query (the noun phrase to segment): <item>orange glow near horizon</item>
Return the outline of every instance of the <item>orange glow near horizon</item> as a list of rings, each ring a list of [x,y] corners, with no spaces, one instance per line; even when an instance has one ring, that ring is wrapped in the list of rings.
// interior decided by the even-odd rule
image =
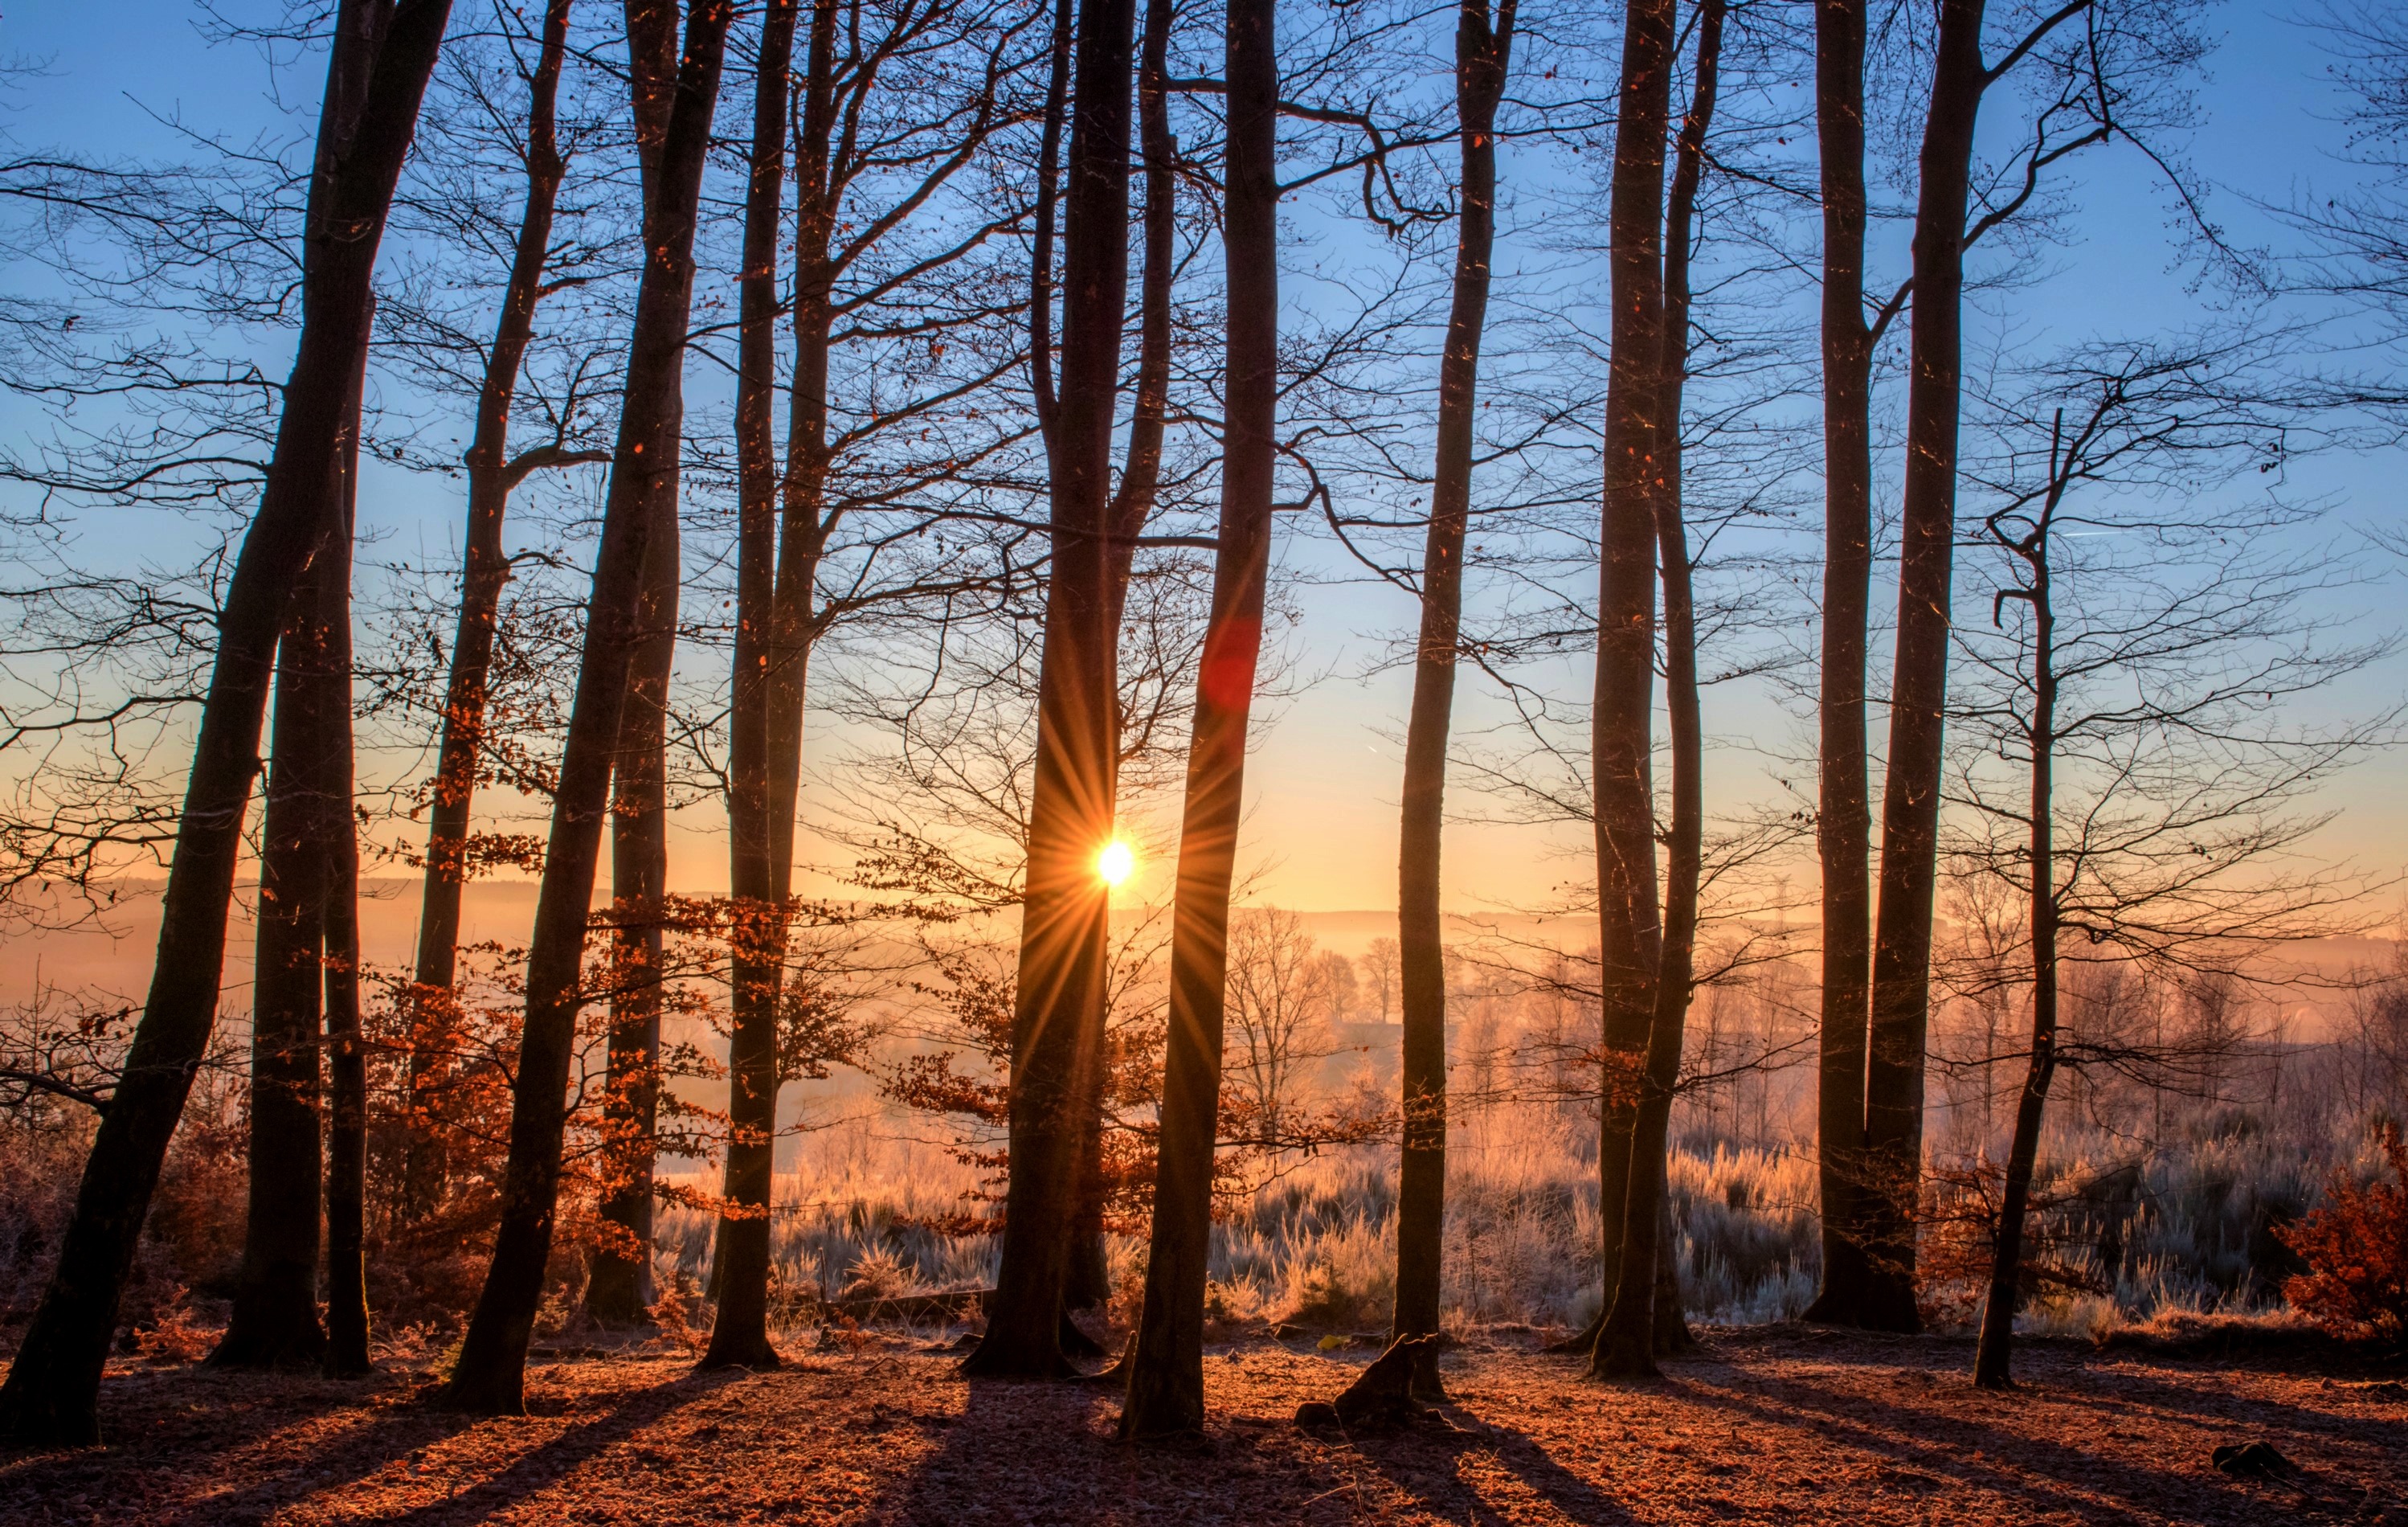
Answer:
[[[1136,865],[1134,850],[1125,841],[1115,838],[1103,846],[1096,858],[1096,873],[1107,886],[1116,887],[1127,881],[1134,872]]]

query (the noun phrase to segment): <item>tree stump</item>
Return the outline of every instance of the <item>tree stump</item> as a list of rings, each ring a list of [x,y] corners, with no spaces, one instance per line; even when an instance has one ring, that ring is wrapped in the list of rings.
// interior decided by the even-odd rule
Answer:
[[[1434,1334],[1399,1337],[1333,1402],[1307,1402],[1297,1407],[1294,1421],[1298,1428],[1341,1427],[1351,1432],[1393,1430],[1411,1424],[1426,1407],[1412,1394],[1415,1362],[1426,1358],[1433,1361],[1441,1338]]]

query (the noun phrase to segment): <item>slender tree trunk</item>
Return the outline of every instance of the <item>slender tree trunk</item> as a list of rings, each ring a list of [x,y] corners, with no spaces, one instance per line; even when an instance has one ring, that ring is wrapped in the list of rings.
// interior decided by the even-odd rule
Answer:
[[[366,1283],[366,1236],[367,1084],[361,1026],[355,765],[351,707],[353,673],[351,598],[351,550],[355,528],[363,366],[354,370],[351,404],[336,497],[338,523],[325,554],[323,627],[327,670],[334,678],[325,773],[327,791],[322,817],[324,855],[323,990],[329,1108],[326,1160],[326,1347],[323,1369],[329,1377],[362,1376],[372,1371]]]
[[[1974,1376],[1978,1388],[2010,1388],[2014,1318],[2020,1296],[2021,1253],[2043,1112],[2056,1066],[2058,1011],[2057,958],[2058,907],[2055,894],[2053,828],[2053,771],[2057,681],[2054,662],[2054,618],[2049,557],[2050,516],[2044,512],[2023,551],[2031,573],[2028,593],[2033,618],[2033,700],[2028,733],[2030,774],[2028,839],[2034,1032],[2027,1076],[2019,1097],[1994,1244],[1993,1269],[1979,1335]]]
[[[1110,511],[1111,568],[1108,625],[1114,645],[1114,800],[1122,754],[1116,660],[1138,541],[1154,507],[1163,445],[1171,353],[1171,298],[1175,266],[1177,141],[1168,128],[1167,40],[1173,19],[1171,0],[1149,0],[1138,71],[1138,115],[1140,153],[1145,169],[1146,198],[1141,225],[1143,265],[1139,292],[1140,355],[1125,464]],[[1103,1231],[1107,1186],[1103,1179],[1104,1112],[1110,1080],[1108,1065],[1098,1065],[1091,1075],[1083,1120],[1080,1204],[1066,1302],[1070,1309],[1095,1308],[1111,1295]],[[1101,1349],[1082,1332],[1066,1322],[1062,1339],[1072,1355]]]
[[[1052,510],[1053,545],[1039,679],[1039,730],[1012,1039],[1009,1175],[1000,1273],[986,1336],[964,1371],[992,1376],[1044,1377],[1068,1371],[1059,1336],[1078,1203],[1089,1069],[1100,1064],[1109,898],[1094,863],[1113,825],[1113,679],[1109,526],[1111,453],[1126,281],[1127,188],[1134,0],[1082,0],[1076,42],[1075,104],[1065,223],[1065,301]]]
[[[739,494],[737,627],[732,690],[729,804],[732,907],[729,1140],[724,1192],[734,1217],[724,1219],[718,1307],[704,1366],[775,1367],[779,1360],[767,1330],[776,1107],[779,1088],[777,1021],[788,920],[771,872],[768,647],[774,612],[777,513],[775,445],[773,432],[779,237],[788,114],[788,77],[796,19],[795,0],[772,0],[764,17],[757,68],[741,281],[737,417]]]
[[[1866,1081],[1864,1241],[1870,1264],[1858,1322],[1875,1330],[1914,1331],[1921,1326],[1915,1300],[1915,1216],[1920,1179],[1930,954],[1949,628],[1961,365],[1962,252],[1976,114],[1986,79],[1981,50],[1984,0],[1941,0],[1934,80],[1920,161],[1921,180],[1913,253],[1913,328],[1897,643],[1893,673]]]
[[[1144,1302],[1120,1430],[1125,1438],[1199,1432],[1203,1421],[1202,1331],[1226,983],[1229,902],[1241,815],[1246,736],[1261,644],[1271,526],[1278,391],[1277,137],[1279,81],[1274,0],[1229,0],[1226,31],[1228,129],[1224,216],[1227,302],[1223,494],[1211,616],[1198,677],[1176,892],[1156,1187]]]
[[[1606,412],[1598,651],[1592,721],[1600,930],[1600,983],[1605,1066],[1600,1147],[1601,1267],[1609,1291],[1622,1284],[1634,1189],[1655,1166],[1634,1151],[1646,1068],[1659,939],[1651,753],[1659,373],[1663,328],[1662,212],[1676,0],[1627,0],[1611,202],[1612,360]]]
[[[1706,137],[1713,112],[1725,7],[1722,0],[1704,0],[1700,12],[1693,99],[1680,134],[1675,172],[1664,224],[1664,295],[1655,418],[1655,511],[1665,612],[1668,710],[1672,775],[1663,924],[1642,1089],[1637,1111],[1619,1277],[1595,1354],[1594,1368],[1600,1376],[1642,1376],[1655,1373],[1655,1356],[1683,1326],[1675,1278],[1673,1300],[1659,1309],[1660,1261],[1669,1248],[1670,1210],[1664,1190],[1669,1122],[1677,1084],[1693,980],[1693,957],[1702,859],[1702,742],[1691,569],[1682,499],[1680,425],[1687,351],[1690,241]]]
[[[1054,293],[1057,223],[1059,211],[1062,137],[1067,119],[1075,19],[1072,0],[1056,0],[1051,45],[1048,86],[1040,132],[1039,180],[1033,227],[1029,330],[1032,402],[1050,466],[1054,466],[1058,450],[1054,352]]]
[[[276,648],[294,588],[322,541],[323,505],[350,393],[346,382],[365,347],[373,267],[386,216],[449,14],[449,0],[358,1],[342,9],[332,77],[365,66],[356,27],[362,17],[388,15],[348,153],[322,134],[317,183],[326,213],[312,228],[344,230],[339,239],[318,232],[305,266],[303,326],[261,502],[237,556],[219,620],[219,639],[165,890],[154,976],[120,1084],[96,1133],[55,1269],[0,1392],[0,1434],[20,1442],[90,1443],[97,1439],[96,1396],[122,1292],[162,1164],[214,1023],[222,969],[226,922]]]
[[[480,387],[472,441],[464,458],[469,486],[461,602],[447,680],[414,973],[408,1084],[411,1106],[403,1197],[406,1213],[415,1218],[431,1211],[443,1196],[448,1171],[443,1136],[434,1118],[457,1040],[456,959],[466,865],[465,856],[486,719],[487,691],[501,597],[510,573],[502,538],[508,497],[525,470],[558,453],[539,453],[514,464],[507,455],[510,411],[519,372],[533,335],[564,165],[556,145],[555,105],[571,0],[549,0],[538,68],[531,79],[526,153],[527,190],[499,319]]]
[[[629,356],[624,398],[576,692],[559,778],[528,965],[524,1025],[494,1253],[445,1398],[456,1408],[519,1413],[525,1350],[541,1296],[561,1173],[566,1096],[579,1008],[580,966],[602,827],[609,810],[609,774],[643,623],[647,549],[657,527],[656,493],[674,494],[681,422],[681,372],[692,292],[694,230],[732,0],[693,0],[649,234]]]
[[[666,742],[667,691],[674,666],[680,566],[676,477],[650,478],[644,511],[652,528],[644,554],[638,631],[612,768],[610,822],[613,909],[610,1006],[604,1106],[605,1177],[599,1216],[615,1232],[592,1257],[585,1308],[599,1324],[626,1327],[647,1324],[653,1293],[651,1275],[666,885]],[[654,248],[660,236],[653,220],[676,93],[676,9],[659,0],[628,0],[624,9],[646,245]],[[676,407],[681,418],[681,376]]]
[[[1491,282],[1497,178],[1495,120],[1509,67],[1516,0],[1502,0],[1492,18],[1486,0],[1464,0],[1457,18],[1455,82],[1461,174],[1458,245],[1448,331],[1440,364],[1437,447],[1423,567],[1420,627],[1406,743],[1399,847],[1399,949],[1402,992],[1402,1142],[1398,1219],[1398,1268],[1393,1335],[1437,1334],[1440,1325],[1447,1152],[1447,1022],[1441,906],[1443,799],[1462,608],[1464,555],[1469,523],[1480,354]],[[1426,1399],[1444,1393],[1432,1350],[1416,1362],[1412,1389]]]
[[[836,518],[826,503],[826,485],[834,456],[829,440],[828,382],[834,313],[833,240],[841,192],[834,143],[838,120],[837,44],[844,0],[813,0],[795,148],[797,198],[793,323],[795,352],[768,661],[769,863],[772,898],[782,903],[791,896],[794,834],[799,788],[810,658],[821,627],[816,602],[816,575]]]
[[[1871,563],[1870,365],[1873,347],[1863,301],[1867,207],[1864,169],[1865,0],[1816,0],[1817,125],[1821,169],[1823,232],[1822,327],[1826,511],[1820,676],[1817,844],[1821,870],[1822,956],[1817,1105],[1823,1284],[1808,1318],[1853,1325],[1861,1305],[1866,1270],[1855,1214],[1860,1186],[1871,919],[1865,678]]]

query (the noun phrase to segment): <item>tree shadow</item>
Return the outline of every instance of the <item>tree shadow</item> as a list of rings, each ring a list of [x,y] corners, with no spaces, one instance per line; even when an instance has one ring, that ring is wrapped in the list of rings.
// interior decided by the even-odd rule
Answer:
[[[2004,1429],[1957,1412],[1940,1414],[1856,1394],[1835,1394],[1802,1379],[1756,1377],[1746,1392],[1697,1387],[1689,1396],[1699,1407],[1727,1411],[1770,1427],[1808,1430],[1828,1445],[1845,1448],[1867,1461],[1884,1461],[1960,1487],[1975,1487],[2022,1504],[2035,1513],[2094,1511],[2101,1496],[2126,1506],[2198,1520],[2233,1504],[2221,1478],[2132,1465],[2068,1442]],[[1994,1463],[1976,1454],[2013,1457],[2012,1466]],[[1944,1443],[1929,1434],[1943,1428],[1948,1435]]]
[[[1533,1493],[1584,1527],[1613,1527],[1640,1520],[1596,1483],[1563,1467],[1533,1436],[1486,1420],[1465,1428],[1440,1411],[1440,1419],[1392,1436],[1354,1439],[1356,1453],[1379,1472],[1388,1484],[1443,1520],[1508,1522],[1513,1520],[1464,1475],[1467,1459],[1483,1455]],[[1433,1481],[1427,1461],[1441,1462],[1443,1477]]]
[[[523,1453],[498,1473],[438,1503],[431,1503],[382,1520],[397,1527],[407,1524],[481,1520],[524,1501],[565,1477],[602,1451],[689,1404],[752,1375],[739,1369],[684,1374],[621,1396],[609,1409]]]

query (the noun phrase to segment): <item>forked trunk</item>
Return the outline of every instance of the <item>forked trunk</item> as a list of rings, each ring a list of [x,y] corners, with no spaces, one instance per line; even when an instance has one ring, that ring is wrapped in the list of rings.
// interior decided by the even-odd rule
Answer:
[[[1222,500],[1211,613],[1198,673],[1176,888],[1156,1184],[1144,1301],[1119,1430],[1129,1438],[1197,1433],[1203,1423],[1202,1338],[1224,1027],[1229,905],[1241,814],[1247,729],[1261,646],[1271,526],[1278,391],[1277,137],[1279,86],[1274,0],[1230,0],[1226,30],[1228,130],[1225,183],[1226,343]]]
[[[1109,527],[1111,458],[1126,281],[1127,186],[1134,0],[1082,0],[1077,38],[1074,117],[1065,211],[1065,300],[1051,513],[1053,530],[1047,610],[1040,658],[1039,726],[1012,1037],[1009,1174],[1000,1271],[986,1336],[964,1371],[994,1376],[1046,1377],[1068,1372],[1060,1336],[1083,1161],[1082,1115],[1101,1053],[1109,899],[1095,864],[1113,825],[1113,678]]]
[[[1479,362],[1491,281],[1496,186],[1495,118],[1509,67],[1515,0],[1502,0],[1492,19],[1486,0],[1465,0],[1458,14],[1455,71],[1461,179],[1458,244],[1449,324],[1440,371],[1437,446],[1422,576],[1420,626],[1406,743],[1400,818],[1398,943],[1401,983],[1401,1104],[1404,1122],[1400,1166],[1394,1337],[1434,1334],[1440,1330],[1447,1142],[1446,1006],[1440,876],[1444,788],[1461,621],[1464,556],[1469,523]],[[1425,1347],[1412,1379],[1420,1398],[1443,1396],[1431,1347]]]
[[[412,1029],[408,1067],[410,1114],[404,1168],[403,1213],[413,1218],[428,1214],[443,1197],[448,1173],[438,1101],[458,1039],[455,985],[466,859],[500,601],[510,572],[502,537],[508,499],[518,476],[508,457],[509,425],[518,375],[533,334],[564,166],[557,148],[554,115],[571,0],[549,0],[538,66],[531,79],[526,158],[527,192],[497,324],[479,396],[472,443],[464,457],[469,490],[461,600],[445,691],[411,1000]]]
[[[362,108],[346,153],[322,131],[313,200],[324,194],[305,266],[302,328],[260,504],[236,559],[219,618],[219,637],[163,902],[158,955],[149,995],[117,1089],[96,1132],[55,1267],[0,1393],[0,1433],[17,1442],[82,1444],[97,1440],[97,1393],[124,1281],[194,1071],[207,1049],[220,996],[226,922],[275,655],[294,589],[322,540],[324,500],[351,391],[347,383],[366,346],[373,267],[393,194],[449,17],[449,0],[356,0],[341,8],[331,79],[366,69]],[[369,48],[363,24],[385,19],[380,45]]]
[[[1653,677],[1659,376],[1664,318],[1662,249],[1664,173],[1676,0],[1627,0],[1610,208],[1611,229],[1612,358],[1605,422],[1602,545],[1596,688],[1592,717],[1603,1046],[1606,1054],[1600,1147],[1601,1262],[1606,1288],[1616,1291],[1627,1282],[1634,1203],[1647,1201],[1654,1157],[1639,1153],[1636,1136],[1647,1070],[1659,939],[1650,732]],[[1601,1336],[1595,1360],[1597,1372],[1607,1372],[1608,1343]],[[1652,1212],[1640,1237],[1653,1240]]]
[[[638,637],[612,766],[610,827],[613,913],[610,1005],[603,1119],[604,1149],[600,1218],[613,1229],[591,1257],[586,1312],[604,1326],[634,1327],[649,1323],[661,1008],[662,914],[666,893],[666,742],[667,687],[674,668],[679,563],[676,483],[654,479],[646,513],[655,538],[667,537],[666,555],[657,539],[646,546]],[[635,126],[646,248],[659,238],[651,220],[661,183],[677,78],[677,15],[665,0],[625,0],[631,110]]]
[[[587,615],[583,651],[559,777],[527,970],[525,1014],[495,1249],[444,1400],[457,1408],[509,1414],[523,1410],[523,1368],[551,1246],[562,1162],[566,1091],[576,1036],[581,960],[603,825],[609,814],[610,774],[634,663],[643,633],[647,555],[662,497],[674,501],[681,418],[681,374],[692,292],[694,230],[732,0],[693,0],[655,196],[647,217],[647,256],[638,291],[619,434]]]
[[[769,651],[775,593],[777,504],[773,431],[779,238],[787,125],[788,78],[796,15],[794,0],[772,0],[764,17],[757,64],[740,294],[737,415],[739,503],[737,626],[732,684],[729,808],[731,871],[731,1011],[729,1134],[724,1192],[733,1214],[724,1220],[717,1310],[704,1366],[773,1367],[780,1361],[767,1333],[778,1074],[777,1022],[786,936],[785,908],[771,870]]]
[[[1143,259],[1138,301],[1140,335],[1135,393],[1121,483],[1110,509],[1111,577],[1108,623],[1114,647],[1114,797],[1117,800],[1117,768],[1124,760],[1116,660],[1138,541],[1154,509],[1159,479],[1171,356],[1171,297],[1175,267],[1177,143],[1168,125],[1167,47],[1174,11],[1169,0],[1149,0],[1138,69],[1138,114],[1140,154],[1145,167],[1146,199],[1141,226]],[[1111,1293],[1102,1229],[1108,1188],[1103,1179],[1104,1116],[1109,1067],[1094,1069],[1082,1112],[1081,1193],[1066,1300],[1071,1309],[1090,1309],[1107,1303]],[[1074,1351],[1100,1347],[1077,1328],[1065,1324],[1064,1341]]]
[[[1702,856],[1702,736],[1691,564],[1684,525],[1680,434],[1689,325],[1689,252],[1696,203],[1714,104],[1725,9],[1723,0],[1704,0],[1699,16],[1692,103],[1684,120],[1664,226],[1664,287],[1656,396],[1654,401],[1656,477],[1653,496],[1662,583],[1671,782],[1661,940],[1644,1077],[1634,1127],[1632,1185],[1626,1200],[1620,1274],[1594,1359],[1598,1372],[1641,1376],[1654,1372],[1654,1357],[1685,1334],[1675,1272],[1669,1300],[1663,1297],[1670,1229],[1663,1166],[1691,996]]]

